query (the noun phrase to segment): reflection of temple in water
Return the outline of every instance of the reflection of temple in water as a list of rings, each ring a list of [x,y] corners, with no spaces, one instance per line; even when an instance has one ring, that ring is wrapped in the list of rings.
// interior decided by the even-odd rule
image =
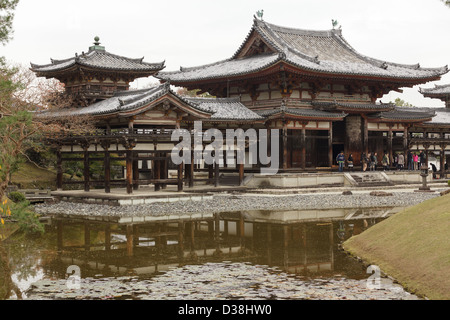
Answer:
[[[84,277],[98,274],[107,275],[129,274],[138,275],[150,275],[186,264],[220,261],[245,261],[272,266],[276,266],[287,272],[301,274],[342,273],[347,265],[341,261],[349,258],[338,249],[341,241],[359,233],[397,210],[388,207],[387,209],[347,209],[292,211],[250,211],[193,216],[189,219],[170,218],[166,216],[147,220],[143,218],[85,217],[76,216],[60,218],[53,218],[52,224],[56,231],[57,256],[55,260],[46,262],[45,268],[64,277],[68,266],[75,265],[80,267]]]

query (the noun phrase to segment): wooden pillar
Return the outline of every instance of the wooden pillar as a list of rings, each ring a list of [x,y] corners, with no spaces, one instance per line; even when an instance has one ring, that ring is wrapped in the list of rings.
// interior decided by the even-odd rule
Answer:
[[[132,154],[132,150],[131,148],[126,150],[126,188],[127,194],[132,194],[133,192],[133,167]]]
[[[86,146],[82,149],[84,149],[84,191],[88,192],[89,190],[90,192],[90,181],[89,162],[89,156],[88,147]]]
[[[191,189],[194,185],[194,165],[195,167],[194,160],[194,151],[192,147],[191,150],[191,162],[189,166],[189,186]]]
[[[154,172],[155,174],[154,179],[159,180],[161,179],[161,161],[159,160],[154,160]],[[157,182],[156,181],[154,185],[155,187],[155,191],[159,191],[161,187],[161,184]],[[159,157],[160,155],[159,153],[155,153],[155,157]]]
[[[443,179],[445,178],[445,152],[446,146],[445,144],[441,144],[440,147],[441,147],[440,156],[440,178]]]
[[[238,165],[239,167],[239,185],[242,186],[244,181],[244,164],[240,164]]]
[[[214,174],[214,165],[208,165],[208,180],[209,178],[208,184],[213,184]]]
[[[369,152],[369,140],[368,138],[369,134],[368,127],[368,123],[367,116],[362,116],[363,124],[363,139],[364,151],[367,156]]]
[[[109,142],[105,142],[101,144],[104,150],[104,169],[105,189],[105,193],[110,193],[111,170],[110,165],[111,167],[110,158],[110,154],[109,149],[110,145]]]
[[[134,246],[134,237],[133,226],[132,224],[128,224],[126,227],[127,248],[127,255],[128,257],[132,257],[134,254],[134,250],[133,252]]]
[[[287,121],[283,121],[283,136],[282,134],[283,140],[283,169],[287,169],[288,165],[288,136]]]
[[[389,160],[389,161],[390,166],[393,162],[393,138],[392,125],[389,125],[388,138],[388,151],[387,149]],[[405,160],[407,160],[406,158]]]
[[[164,160],[161,161],[161,175],[162,179],[167,179],[169,178],[168,169],[168,162],[169,160],[168,155],[169,154],[165,153],[160,154],[164,157]],[[168,184],[164,183],[161,185],[162,189],[166,189]]]
[[[333,159],[333,127],[332,122],[330,122],[330,126],[328,138],[328,154],[329,166],[332,167],[334,162]]]
[[[220,164],[215,162],[214,165],[215,172],[214,175],[214,186],[217,187],[219,186],[220,170]]]
[[[404,156],[406,156],[408,151],[408,127],[405,123],[404,127],[403,140],[403,148]],[[406,161],[406,158],[405,159]]]
[[[62,190],[63,186],[63,175],[62,164],[62,160],[61,147],[58,147],[56,154],[57,156],[57,190]]]
[[[136,159],[138,155],[133,153],[132,167],[133,185],[133,190],[138,190],[139,188],[139,161]]]
[[[178,183],[177,188],[178,192],[179,192],[183,191],[183,165],[182,163],[178,165],[177,175]]]
[[[301,161],[302,169],[305,170],[306,168],[306,124],[303,124],[301,132]]]

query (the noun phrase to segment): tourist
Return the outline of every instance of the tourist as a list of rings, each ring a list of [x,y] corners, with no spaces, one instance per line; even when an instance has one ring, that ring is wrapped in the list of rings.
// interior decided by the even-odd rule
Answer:
[[[426,156],[424,152],[422,150],[419,155],[420,164],[419,168],[424,165],[426,165]]]
[[[407,158],[408,170],[410,170],[410,171],[414,169],[414,163],[413,156],[411,152],[412,151],[408,151]]]
[[[375,153],[372,152],[370,155],[369,161],[370,165],[369,164],[370,171],[374,171],[375,170],[376,162],[376,158]]]
[[[388,170],[389,164],[389,157],[385,151],[383,158],[382,159],[382,163],[383,169],[384,171]]]
[[[367,168],[368,161],[367,157],[365,153],[362,153],[361,158],[362,167],[362,171],[365,172]]]
[[[341,151],[336,158],[336,162],[338,163],[339,167],[339,172],[343,172],[344,165],[345,163],[345,158],[344,153],[345,152]]]
[[[354,161],[351,152],[350,154],[347,161],[348,165],[349,172],[350,171],[354,171],[354,166],[353,161]]]
[[[419,158],[417,154],[413,154],[414,168],[414,170],[418,170],[418,158]]]
[[[401,152],[398,156],[398,170],[403,170],[404,162],[404,156]]]
[[[437,170],[436,166],[432,163],[431,164],[433,175],[433,179],[436,179],[436,174]]]
[[[373,164],[375,172],[377,170],[378,160],[377,156],[377,152],[376,151],[373,155]]]

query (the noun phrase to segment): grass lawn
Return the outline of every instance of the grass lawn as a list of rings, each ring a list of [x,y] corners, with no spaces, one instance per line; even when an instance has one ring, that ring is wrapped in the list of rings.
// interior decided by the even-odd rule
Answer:
[[[362,233],[347,240],[343,245],[344,249],[353,255],[361,258],[367,263],[379,266],[383,272],[393,277],[408,290],[413,293],[435,300],[442,299],[450,299],[450,194],[423,202],[423,203],[406,209],[373,226]]]
[[[35,165],[31,163],[25,163],[20,165],[20,169],[12,175],[11,183],[17,185],[22,189],[54,189],[56,186],[56,173],[52,171],[46,169],[40,168]]]

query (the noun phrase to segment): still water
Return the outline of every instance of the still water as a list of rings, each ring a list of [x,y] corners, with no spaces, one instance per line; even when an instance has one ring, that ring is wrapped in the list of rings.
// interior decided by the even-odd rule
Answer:
[[[340,244],[353,235],[358,234],[395,212],[395,209],[351,209],[344,212],[328,211],[252,211],[216,214],[209,218],[132,224],[98,220],[92,221],[73,218],[51,219],[43,236],[30,238],[17,234],[3,242],[10,271],[2,270],[3,286],[9,278],[17,288],[8,299],[132,299],[143,300],[184,299],[207,300],[230,299],[351,299],[418,299],[387,278],[380,278],[366,267],[340,250]]]

